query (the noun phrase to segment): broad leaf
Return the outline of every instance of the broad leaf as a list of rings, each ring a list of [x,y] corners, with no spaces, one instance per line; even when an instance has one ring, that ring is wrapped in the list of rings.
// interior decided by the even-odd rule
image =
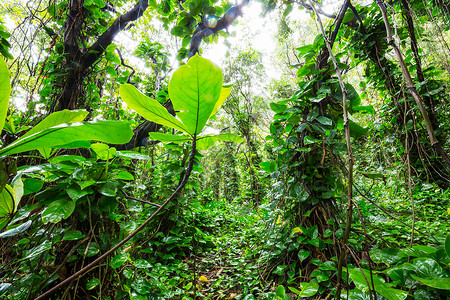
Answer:
[[[170,142],[181,143],[190,141],[191,139],[189,136],[185,135],[177,135],[167,134],[155,132],[150,132],[149,134],[150,138],[157,141],[166,142]]]
[[[33,150],[44,147],[54,148],[76,141],[96,140],[108,143],[119,144],[127,143],[131,138],[133,134],[131,128],[127,122],[119,121],[97,121],[93,122],[83,122],[68,124],[61,124],[44,130],[27,137],[18,139],[15,142],[0,150],[0,155],[9,155]]]
[[[112,258],[111,263],[110,261],[110,266],[113,268],[117,268],[124,264],[128,259],[128,254],[124,253],[123,254],[119,254]]]
[[[66,110],[56,112],[52,113],[26,133],[23,137],[26,137],[43,130],[60,124],[67,123],[82,122],[89,112],[82,110],[75,110],[71,111],[66,109]],[[46,159],[50,158],[52,154],[52,148],[45,147],[38,149],[42,156]]]
[[[21,233],[25,231],[31,226],[32,222],[33,221],[29,220],[28,221],[12,229],[10,229],[0,234],[0,238],[4,238],[14,236]]]
[[[423,278],[433,278],[431,279],[446,277],[446,272],[440,265],[437,261],[431,258],[421,257],[415,259],[413,265],[416,269],[416,271],[417,275]]]
[[[88,114],[88,112],[84,110],[64,110],[62,111],[54,112],[41,121],[24,135],[22,136],[23,138],[52,127],[65,123],[72,123],[79,122],[83,121]]]
[[[156,100],[146,96],[137,90],[133,85],[129,84],[125,84],[120,87],[119,91],[120,95],[130,108],[134,110],[146,119],[150,121],[182,131],[188,133],[188,131],[182,123],[173,116]]]
[[[387,284],[384,281],[380,276],[373,274],[371,275],[369,271],[363,269],[364,275],[360,269],[348,269],[351,278],[355,284],[357,288],[363,291],[368,290],[369,286],[372,286],[372,277],[373,279],[373,286],[375,287],[375,291],[383,296],[389,300],[402,300],[407,297],[408,293],[404,291],[392,288]]]
[[[212,146],[215,142],[220,141],[227,141],[231,142],[240,143],[243,141],[243,138],[237,135],[230,133],[224,133],[226,134],[211,135],[199,136],[197,139],[197,149],[201,150],[205,150]],[[174,135],[159,133],[149,133],[149,135],[153,140],[157,140],[163,142],[170,142],[179,143],[188,142],[192,139],[190,137],[183,135]]]
[[[81,239],[85,237],[84,233],[83,235],[79,230],[69,230],[71,231],[66,231],[62,239],[62,241],[69,240],[77,240]]]
[[[108,145],[101,143],[95,143],[91,145],[91,147],[98,157],[99,158],[102,160],[108,160],[114,157],[116,153],[116,148],[112,147],[109,147]]]
[[[23,195],[23,183],[21,179],[16,181],[13,187],[7,184],[0,194],[0,218],[7,217],[16,212],[18,204],[20,200]]]
[[[439,278],[427,279],[423,278],[413,275],[411,275],[412,278],[424,284],[434,288],[446,290],[450,290],[450,278]]]
[[[365,136],[368,132],[368,130],[355,122],[351,120],[349,120],[349,125],[350,135],[354,138],[358,139]]]
[[[61,220],[69,217],[73,212],[75,208],[75,202],[70,200],[68,201],[64,199],[60,199],[62,200],[57,200],[52,202],[45,210],[42,214],[42,220],[44,224],[48,223],[49,222],[53,223],[57,223],[61,221]]]
[[[41,190],[43,186],[44,182],[41,180],[33,178],[27,178],[25,179],[24,180],[24,195],[29,195],[27,194],[35,193]]]
[[[214,115],[217,111],[218,108],[223,105],[225,101],[228,97],[231,92],[231,88],[229,87],[222,87],[221,92],[219,98],[219,99],[216,103],[210,116],[210,117]]]
[[[33,248],[29,250],[24,252],[24,260],[28,259],[32,259],[38,256],[42,253],[46,251],[51,249],[52,245],[52,244],[49,240],[45,240],[44,242]]]
[[[224,134],[220,134],[216,135],[206,136],[199,137],[198,141],[197,142],[197,148],[200,150],[205,150],[212,146],[215,142],[220,141],[226,141],[230,142],[239,143],[243,142],[243,138],[237,135],[230,133],[226,133]]]
[[[3,129],[8,109],[9,98],[11,90],[10,79],[10,77],[8,69],[6,64],[3,58],[0,55],[0,131]]]
[[[180,67],[173,75],[169,84],[169,95],[173,104],[174,110],[178,111],[177,115],[184,125],[188,133],[193,135],[201,132],[207,121],[213,112],[220,97],[222,92],[223,77],[220,68],[208,60],[196,55],[189,60],[187,64]]]
[[[370,257],[374,262],[379,263],[384,263],[392,265],[393,264],[399,261],[403,258],[406,257],[401,251],[399,248],[388,248],[384,249],[374,249],[370,251]]]
[[[317,292],[319,288],[319,286],[317,282],[312,282],[314,281],[307,283],[300,283],[301,287],[301,291],[298,292],[298,289],[295,293],[301,297],[310,297],[314,296]],[[294,292],[292,289],[290,290]]]

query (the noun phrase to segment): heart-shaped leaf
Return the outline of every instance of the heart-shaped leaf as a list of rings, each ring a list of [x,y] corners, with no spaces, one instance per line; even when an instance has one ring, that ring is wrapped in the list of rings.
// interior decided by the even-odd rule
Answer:
[[[190,59],[186,65],[181,66],[178,70],[174,72],[169,84],[169,95],[172,101],[174,109],[187,130],[192,135],[200,133],[211,115],[213,113],[222,91],[223,77],[220,68],[208,60],[196,55]]]

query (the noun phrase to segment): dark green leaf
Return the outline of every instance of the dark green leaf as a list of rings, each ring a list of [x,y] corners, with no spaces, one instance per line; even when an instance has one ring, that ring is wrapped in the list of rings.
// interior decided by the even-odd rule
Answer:
[[[24,184],[24,195],[27,195],[32,193],[36,193],[42,189],[44,182],[41,180],[33,178],[27,178],[23,180]]]
[[[435,278],[429,279],[423,278],[413,275],[411,275],[413,279],[419,281],[424,284],[434,288],[446,290],[450,290],[450,278]]]
[[[81,239],[85,237],[84,233],[83,235],[79,230],[72,230],[65,232],[64,237],[63,235],[62,241],[69,240],[77,240]]]
[[[57,223],[61,221],[61,220],[69,217],[73,212],[75,208],[75,202],[70,200],[69,201],[65,199],[60,199],[62,200],[57,200],[52,202],[45,210],[42,214],[42,220],[44,224],[48,223],[49,222],[53,223]]]

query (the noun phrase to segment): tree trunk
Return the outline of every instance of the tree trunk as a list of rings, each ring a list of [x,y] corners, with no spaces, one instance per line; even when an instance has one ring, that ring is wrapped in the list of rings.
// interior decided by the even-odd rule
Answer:
[[[81,94],[83,90],[83,80],[87,70],[102,56],[105,50],[113,41],[116,35],[122,30],[131,22],[136,20],[144,13],[148,6],[148,0],[141,0],[132,8],[126,13],[116,18],[112,25],[102,34],[92,46],[82,52],[79,45],[83,43],[81,34],[83,26],[85,22],[85,11],[83,7],[84,0],[71,0],[69,10],[65,24],[64,47],[67,54],[66,59],[66,67],[69,71],[61,94],[52,105],[50,111],[78,108]]]

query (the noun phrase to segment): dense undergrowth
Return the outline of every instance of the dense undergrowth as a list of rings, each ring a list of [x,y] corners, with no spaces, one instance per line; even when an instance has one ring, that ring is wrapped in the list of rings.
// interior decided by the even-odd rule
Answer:
[[[346,0],[332,22],[322,23],[323,12],[317,2],[281,2],[279,43],[289,46],[281,52],[284,78],[267,85],[261,53],[251,48],[228,55],[224,70],[198,55],[200,40],[231,25],[248,1],[233,6],[213,1],[140,1],[126,14],[119,14],[101,1],[53,1],[39,11],[48,18],[39,37],[45,45],[51,37],[48,56],[25,75],[21,59],[8,66],[2,57],[11,59],[8,31],[0,23],[0,127],[4,127],[0,152],[0,298],[19,300],[40,298],[61,299],[277,299],[425,300],[450,298],[450,208],[449,107],[448,62],[439,60],[450,56],[446,40],[449,32],[448,5],[441,1],[379,1],[355,3]],[[182,41],[176,56],[181,65],[174,72],[168,62],[168,46],[144,37],[132,56],[139,57],[153,73],[134,71],[112,40],[125,24],[140,19],[147,8],[160,16],[160,22]],[[308,33],[309,43],[296,41],[288,16],[296,4],[310,12],[317,30]],[[9,105],[11,84],[25,76],[29,83],[20,83],[12,97],[29,88],[30,96],[25,113]],[[100,42],[87,47],[90,37]],[[127,25],[137,36],[143,33]],[[116,0],[118,8],[127,2]]]

